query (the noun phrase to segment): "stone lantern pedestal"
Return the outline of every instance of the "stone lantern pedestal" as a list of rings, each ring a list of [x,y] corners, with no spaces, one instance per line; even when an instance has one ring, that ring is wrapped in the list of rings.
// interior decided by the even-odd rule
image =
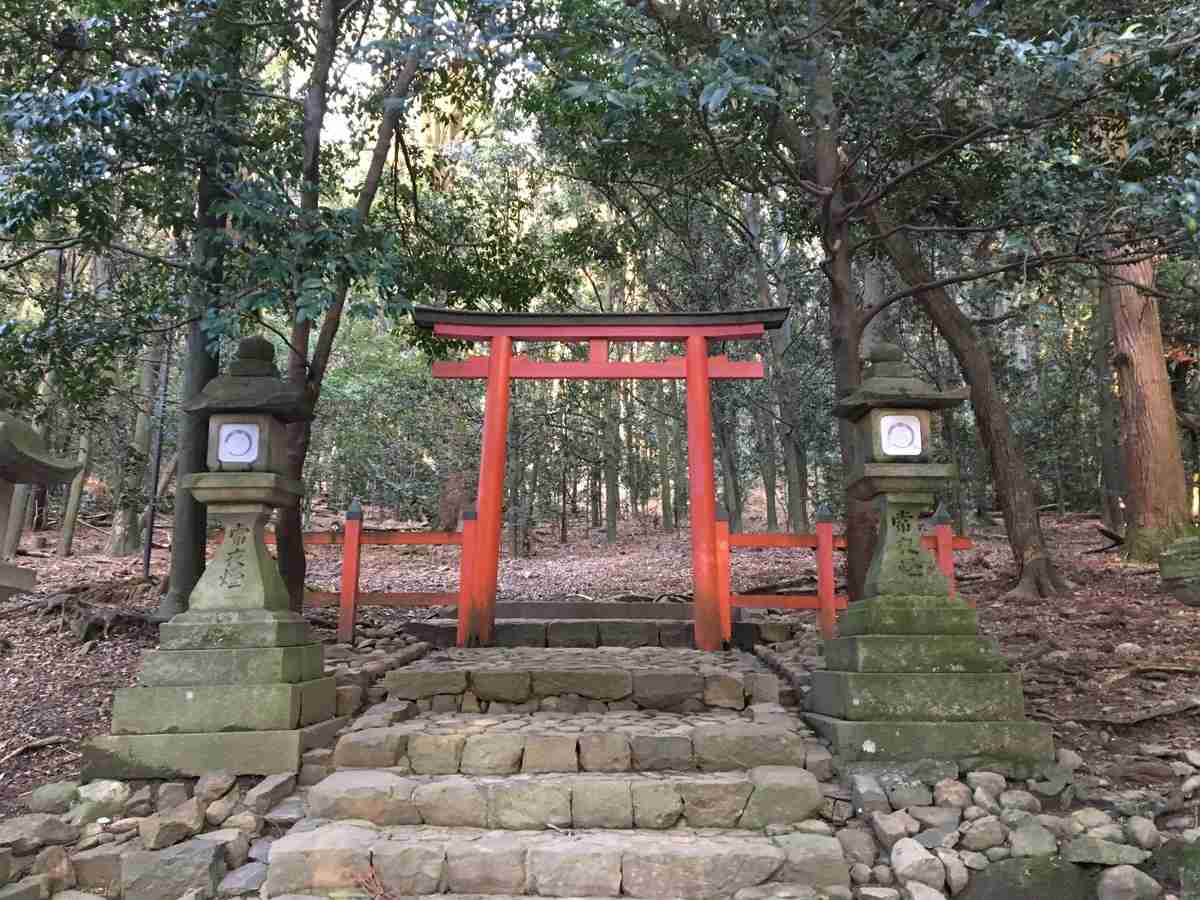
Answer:
[[[4,528],[10,516],[14,484],[55,484],[71,481],[81,468],[74,460],[56,457],[48,453],[41,436],[32,428],[8,414],[0,412],[0,532]],[[36,583],[35,573],[27,569],[0,561],[0,603],[15,594],[33,591]]]
[[[324,675],[323,647],[315,641],[305,620],[290,609],[288,592],[265,543],[264,530],[275,509],[297,505],[303,487],[279,472],[282,443],[281,415],[301,416],[301,399],[283,404],[287,387],[275,377],[270,344],[254,338],[243,341],[230,375],[215,379],[192,408],[211,413],[209,472],[193,474],[183,484],[223,527],[223,542],[189,597],[189,609],[161,625],[159,649],[145,654],[137,686],[115,692],[111,735],[95,739],[85,748],[85,777],[164,777],[201,774],[218,769],[244,774],[268,774],[298,770],[303,751],[327,742],[344,722],[335,718],[336,698],[335,679]],[[263,414],[265,395],[273,398],[272,414]]]
[[[852,604],[839,619],[839,638],[825,643],[826,670],[814,672],[807,719],[832,745],[843,762],[933,759],[977,759],[1012,765],[1050,761],[1053,750],[1049,727],[1025,720],[1020,676],[1008,672],[994,642],[979,635],[976,610],[950,595],[948,581],[921,543],[918,514],[933,507],[934,491],[955,474],[954,467],[929,460],[929,410],[962,402],[964,392],[940,392],[918,380],[895,348],[884,344],[874,353],[861,389],[839,403],[836,412],[859,425],[861,451],[852,472],[851,491],[865,499],[874,497],[879,508],[879,534],[862,601]]]

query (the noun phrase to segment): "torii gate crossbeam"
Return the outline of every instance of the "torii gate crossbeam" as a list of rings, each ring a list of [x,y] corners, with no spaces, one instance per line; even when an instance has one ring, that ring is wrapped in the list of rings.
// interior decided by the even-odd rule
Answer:
[[[681,379],[686,380],[689,490],[693,564],[695,645],[700,649],[719,650],[723,645],[721,589],[718,568],[710,379],[762,379],[763,364],[708,356],[708,339],[741,340],[757,338],[783,325],[789,310],[773,308],[710,313],[532,314],[462,312],[418,306],[413,311],[414,324],[440,338],[490,342],[489,356],[433,364],[434,377],[487,380],[475,537],[462,551],[469,558],[463,569],[458,635],[459,645],[491,642],[494,626],[501,533],[510,385],[511,379]],[[512,354],[514,340],[589,343],[588,361],[540,362]],[[684,342],[686,355],[653,362],[615,362],[608,360],[609,342]]]

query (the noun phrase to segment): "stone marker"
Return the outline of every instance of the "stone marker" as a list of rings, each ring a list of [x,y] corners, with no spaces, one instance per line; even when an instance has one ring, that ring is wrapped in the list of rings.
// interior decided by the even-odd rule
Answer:
[[[214,379],[186,409],[209,415],[208,472],[192,474],[184,484],[224,528],[224,540],[189,597],[189,609],[161,626],[159,649],[145,655],[137,686],[115,692],[111,736],[96,738],[84,745],[84,775],[130,778],[202,775],[221,769],[233,774],[272,774],[298,771],[302,753],[328,736],[320,726],[334,718],[337,703],[335,679],[324,676],[323,652],[303,618],[290,609],[288,591],[264,542],[264,530],[275,508],[295,506],[303,490],[300,484],[287,477],[284,423],[310,417],[305,395],[278,378],[272,345],[260,336],[242,340],[228,374]]]
[[[72,459],[55,457],[49,453],[40,434],[28,425],[0,409],[0,523],[8,523],[15,484],[55,484],[71,481],[81,467]],[[0,561],[0,603],[17,593],[25,593],[34,590],[36,580],[33,571]],[[6,398],[0,394],[0,407],[4,406]]]

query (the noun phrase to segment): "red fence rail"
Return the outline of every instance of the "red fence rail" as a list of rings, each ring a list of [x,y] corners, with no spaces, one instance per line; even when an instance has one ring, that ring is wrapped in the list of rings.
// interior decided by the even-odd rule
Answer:
[[[305,591],[305,604],[316,606],[339,606],[338,641],[352,642],[359,605],[399,608],[409,608],[433,606],[458,606],[466,579],[467,553],[475,522],[464,519],[462,531],[447,532],[368,529],[363,527],[361,509],[354,503],[347,513],[343,529],[303,533],[304,546],[339,546],[343,548],[339,591]],[[438,592],[393,592],[360,590],[361,553],[364,546],[410,546],[414,545],[458,545],[464,548],[460,565],[460,586],[458,591]],[[264,537],[267,544],[275,544],[275,534],[267,533]],[[461,639],[464,616],[459,616],[459,630]]]
[[[721,605],[720,619],[723,637],[727,642],[732,636],[732,607],[817,610],[822,637],[830,639],[836,636],[836,614],[848,606],[848,596],[836,594],[833,551],[846,549],[846,538],[833,535],[831,520],[816,522],[816,532],[809,534],[775,533],[730,533],[727,517],[718,516],[717,531],[717,556]],[[731,590],[730,552],[734,548],[808,548],[816,550],[818,590],[816,594],[738,594]],[[933,534],[922,536],[922,545],[934,553],[939,568],[950,582],[951,597],[957,595],[953,551],[973,548],[974,544],[970,539],[954,535],[949,523],[935,523]]]

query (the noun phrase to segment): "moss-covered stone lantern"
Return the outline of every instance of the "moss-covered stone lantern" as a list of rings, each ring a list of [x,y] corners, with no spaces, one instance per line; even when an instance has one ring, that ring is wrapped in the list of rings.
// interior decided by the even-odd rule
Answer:
[[[50,454],[41,436],[31,427],[8,413],[0,412],[0,533],[9,520],[15,484],[55,484],[70,481],[81,468],[74,460]],[[33,591],[37,579],[32,571],[0,561],[0,602],[14,594]],[[0,404],[6,399],[0,395]]]
[[[852,421],[860,431],[859,450],[850,474],[850,493],[863,499],[875,499],[879,508],[879,535],[866,579],[863,599],[850,605],[838,621],[840,637],[825,644],[826,670],[813,673],[808,719],[831,742],[842,763],[928,759],[971,760],[1012,771],[1029,772],[1052,759],[1052,742],[1048,726],[1025,721],[1020,676],[1008,673],[993,641],[979,636],[976,612],[970,605],[950,595],[949,583],[921,542],[919,513],[932,508],[935,492],[956,474],[954,466],[933,461],[929,412],[962,403],[966,390],[939,391],[921,380],[893,345],[876,346],[860,389],[838,402],[835,413]]]
[[[335,680],[324,676],[323,650],[302,617],[290,609],[289,594],[264,539],[264,530],[275,509],[297,505],[303,488],[286,474],[285,422],[308,419],[310,411],[302,391],[282,381],[275,367],[273,347],[264,338],[244,338],[228,373],[213,380],[185,409],[209,415],[208,471],[187,476],[183,484],[223,527],[222,543],[189,597],[189,609],[160,626],[160,647],[145,656],[136,687],[115,692],[112,736],[95,739],[84,751],[87,777],[149,777],[198,774],[219,769],[245,774],[265,774],[297,770],[303,751],[329,738],[335,727]]]
[[[953,407],[965,401],[967,389],[940,391],[922,381],[903,359],[900,348],[886,343],[875,346],[861,388],[837,403],[834,414],[852,421],[859,430],[858,454],[850,474],[851,492],[862,499],[878,498],[880,529],[876,552],[867,575],[863,595],[867,598],[881,593],[948,594],[949,585],[932,556],[920,547],[918,515],[932,508],[935,492],[956,475],[954,465],[932,461],[930,410]]]

